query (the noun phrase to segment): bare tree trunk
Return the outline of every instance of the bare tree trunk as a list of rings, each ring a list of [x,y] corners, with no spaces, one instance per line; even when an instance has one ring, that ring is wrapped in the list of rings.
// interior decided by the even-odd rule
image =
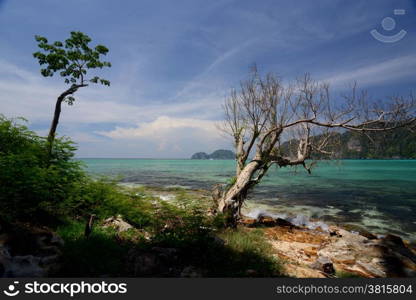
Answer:
[[[236,222],[241,216],[241,208],[250,189],[260,182],[272,165],[280,167],[303,166],[310,174],[313,163],[307,165],[307,161],[314,154],[333,156],[336,151],[336,138],[340,128],[368,135],[369,132],[382,132],[389,131],[399,128],[414,128],[416,121],[416,100],[412,94],[408,99],[401,97],[394,97],[391,104],[381,105],[373,105],[367,102],[367,96],[365,92],[358,94],[354,85],[350,95],[342,96],[344,103],[335,105],[331,99],[328,85],[314,82],[307,73],[292,85],[285,87],[279,78],[272,74],[268,74],[263,79],[255,70],[250,79],[241,83],[240,91],[233,90],[223,106],[225,114],[224,131],[233,138],[236,152],[236,175],[234,184],[226,191],[215,194],[217,211],[226,215],[229,225],[235,226]],[[252,161],[247,158],[256,149]]]
[[[260,163],[257,161],[251,161],[242,169],[235,182],[228,191],[226,191],[222,198],[218,202],[218,212],[222,212],[226,215],[229,225],[234,226],[238,220],[241,216],[241,208],[243,203],[247,196],[248,191],[253,184],[252,179],[255,173],[260,167]]]
[[[74,93],[81,87],[88,86],[84,84],[79,84],[81,85],[73,85],[59,96],[57,99],[55,107],[54,115],[50,128],[47,140],[48,144],[47,145],[48,157],[51,158],[52,151],[54,139],[55,139],[56,130],[58,125],[60,116],[62,103],[65,99],[68,96]]]
[[[240,136],[236,144],[236,162],[237,160],[236,167],[236,176],[238,177],[242,170],[243,170],[245,161],[246,160],[243,146],[244,146],[243,138],[241,137]]]
[[[63,99],[62,100],[60,96],[57,100],[55,107],[54,115],[50,128],[47,140],[48,144],[48,156],[50,159],[52,152],[53,143],[55,136],[56,131],[59,121],[59,119],[61,111],[61,106]]]

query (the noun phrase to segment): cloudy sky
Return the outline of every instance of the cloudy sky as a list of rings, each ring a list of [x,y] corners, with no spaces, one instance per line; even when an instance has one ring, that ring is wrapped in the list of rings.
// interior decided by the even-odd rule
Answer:
[[[31,54],[36,51],[35,34],[46,36],[50,41],[67,39],[70,31],[79,30],[89,35],[96,42],[106,45],[110,50],[107,58],[114,66],[102,72],[102,76],[111,81],[111,87],[90,87],[82,89],[76,94],[76,104],[63,107],[58,133],[69,136],[78,143],[78,157],[129,157],[184,158],[198,151],[210,152],[219,148],[231,148],[231,144],[217,132],[216,125],[222,118],[221,104],[230,89],[247,76],[250,64],[256,63],[261,72],[274,72],[287,79],[294,78],[308,71],[317,79],[330,82],[335,92],[340,92],[355,80],[374,97],[386,95],[407,94],[416,88],[416,0],[374,1],[340,1],[332,0],[306,1],[261,0],[257,1],[229,0],[179,0],[175,1],[141,0],[132,1],[82,0],[61,1],[51,0],[0,0],[0,112],[8,117],[23,116],[29,119],[31,128],[46,136],[52,115],[55,99],[66,87],[61,78],[43,78],[39,72],[39,66]],[[402,40],[392,43],[383,43],[375,39],[369,32],[374,29],[386,36],[392,36],[403,30],[407,32]],[[393,9],[405,9],[405,14],[395,15]],[[382,25],[382,20],[389,17],[396,21],[394,29],[390,18]]]

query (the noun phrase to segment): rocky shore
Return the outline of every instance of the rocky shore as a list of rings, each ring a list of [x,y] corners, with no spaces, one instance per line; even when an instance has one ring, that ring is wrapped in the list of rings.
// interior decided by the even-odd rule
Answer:
[[[248,230],[262,229],[266,238],[272,246],[276,257],[282,262],[283,276],[302,278],[349,277],[365,277],[369,278],[384,277],[416,277],[416,248],[396,235],[389,235],[378,237],[369,233],[363,234],[346,230],[337,226],[329,226],[329,231],[324,231],[319,228],[311,229],[294,225],[286,220],[267,217],[260,217],[256,219],[245,218],[240,224]],[[59,270],[59,263],[63,242],[61,238],[54,233],[44,228],[26,228],[26,230],[13,231],[3,227],[0,236],[0,277],[46,277]],[[162,277],[167,274],[171,277],[170,273],[161,273],[157,276],[156,270],[171,270],[168,262],[176,260],[177,250],[156,248],[153,252],[129,253],[129,265],[135,268],[134,273],[139,276],[145,275]],[[113,226],[119,231],[124,231],[134,228],[118,217],[106,220],[102,226]],[[190,277],[201,277],[203,273],[192,271]],[[186,277],[183,270],[176,270],[179,277]],[[193,267],[189,266],[187,270]]]
[[[369,278],[382,277],[416,277],[416,248],[408,242],[395,235],[377,236],[367,232],[362,233],[349,231],[337,226],[330,226],[326,232],[320,228],[312,229],[297,226],[285,220],[261,216],[257,219],[245,219],[242,223],[249,228],[258,227],[264,227],[264,232],[275,251],[275,255],[282,260],[285,273],[291,277],[303,278],[342,277],[365,277]]]
[[[386,277],[416,277],[416,246],[396,235],[376,235],[364,230],[351,229],[346,226],[326,224],[317,220],[304,220],[298,216],[285,219],[265,214],[258,213],[253,218],[253,214],[246,217],[240,222],[239,229],[243,233],[260,230],[266,241],[271,245],[273,256],[282,264],[282,270],[277,276],[284,276],[300,278],[349,277],[365,277],[369,278]],[[59,274],[64,242],[61,237],[48,228],[19,223],[13,225],[0,223],[0,277],[47,277]],[[132,276],[169,277],[204,277],[205,272],[192,265],[183,265],[180,261],[181,251],[172,247],[157,247],[147,249],[129,249],[124,259],[126,272]],[[114,216],[95,225],[104,228],[112,227],[121,243],[125,243],[122,233],[126,232],[135,237],[151,242],[153,238],[151,234],[128,223],[120,216]],[[174,190],[149,189],[148,193],[164,201],[173,202],[183,191],[175,193]],[[203,191],[186,191],[192,198],[209,201],[209,194]],[[213,243],[227,248],[227,242],[213,231],[211,238]],[[242,270],[242,274],[255,277],[263,275],[250,270]]]

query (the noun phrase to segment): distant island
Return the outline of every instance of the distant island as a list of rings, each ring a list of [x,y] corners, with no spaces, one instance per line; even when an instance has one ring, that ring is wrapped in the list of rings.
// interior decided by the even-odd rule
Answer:
[[[219,149],[210,154],[208,154],[204,152],[198,152],[192,155],[191,158],[192,159],[235,159],[235,154],[234,152],[229,150]]]

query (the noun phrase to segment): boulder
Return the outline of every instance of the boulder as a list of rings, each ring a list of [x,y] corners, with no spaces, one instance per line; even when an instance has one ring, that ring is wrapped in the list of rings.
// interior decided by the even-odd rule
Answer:
[[[277,226],[277,223],[275,219],[271,217],[267,216],[259,216],[257,220],[257,225],[259,225],[267,227],[272,227]]]
[[[334,275],[335,274],[335,270],[332,261],[327,257],[323,256],[319,256],[317,260],[312,264],[311,265],[312,268],[321,271],[326,274],[330,275]]]
[[[110,227],[115,228],[118,233],[126,231],[133,228],[133,226],[128,223],[124,221],[120,215],[116,216],[118,217],[111,217],[107,219],[103,222],[103,227]]]

